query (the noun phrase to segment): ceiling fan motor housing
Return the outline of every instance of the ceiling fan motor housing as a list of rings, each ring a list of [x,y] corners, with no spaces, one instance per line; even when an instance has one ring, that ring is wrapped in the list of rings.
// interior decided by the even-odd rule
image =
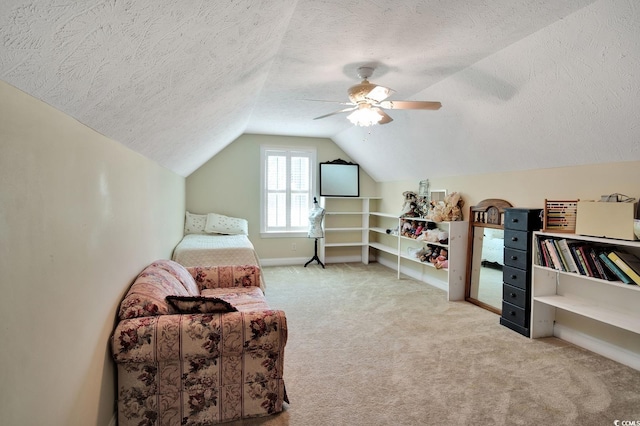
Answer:
[[[348,89],[348,96],[350,101],[357,104],[368,100],[367,96],[376,86],[375,84],[371,84],[365,79],[359,84],[353,86]]]

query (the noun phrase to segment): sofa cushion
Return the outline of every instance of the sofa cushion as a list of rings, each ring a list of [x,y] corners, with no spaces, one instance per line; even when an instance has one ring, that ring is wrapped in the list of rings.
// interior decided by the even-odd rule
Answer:
[[[199,289],[193,277],[186,268],[177,262],[165,259],[158,260],[150,264],[150,266],[165,270],[177,278],[191,296],[196,296],[200,295]]]
[[[162,268],[152,264],[145,268],[138,276],[128,291],[120,305],[119,314],[120,319],[134,318],[148,316],[171,314],[176,312],[175,309],[166,302],[166,296],[173,295],[191,296],[185,288],[181,281],[173,274]]]
[[[214,313],[235,312],[238,310],[228,302],[220,298],[216,297],[192,296],[167,296],[166,299],[173,308],[180,313]]]
[[[233,288],[224,288],[206,289],[202,290],[202,295],[208,297],[217,297],[227,302],[240,311],[269,310],[269,307],[261,289],[257,287],[235,287]]]

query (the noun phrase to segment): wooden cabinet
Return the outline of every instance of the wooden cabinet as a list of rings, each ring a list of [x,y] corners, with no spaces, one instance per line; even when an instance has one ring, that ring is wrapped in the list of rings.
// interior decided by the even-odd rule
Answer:
[[[500,320],[501,324],[529,338],[530,332],[529,328],[531,300],[531,250],[532,232],[541,228],[540,209],[506,208],[504,215],[504,252],[502,312]]]
[[[535,232],[533,236],[532,253],[533,276],[532,283],[531,339],[554,335],[607,357],[640,370],[640,286],[633,284],[625,284],[620,281],[610,281],[591,277],[572,272],[561,271],[541,265],[538,259],[539,252],[538,240],[552,238],[581,242],[596,246],[605,250],[622,250],[640,256],[640,242],[590,237],[572,234]],[[567,313],[582,319],[582,323],[592,323],[594,332],[599,332],[602,337],[595,337],[584,331],[574,332],[568,327],[559,327],[556,321],[558,317]]]

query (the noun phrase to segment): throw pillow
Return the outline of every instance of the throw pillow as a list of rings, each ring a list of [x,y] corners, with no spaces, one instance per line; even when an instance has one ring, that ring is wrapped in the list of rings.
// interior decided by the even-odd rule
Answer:
[[[193,214],[187,211],[186,214],[185,221],[184,234],[204,234],[207,220],[207,215]]]
[[[191,296],[167,296],[166,299],[168,303],[172,306],[180,313],[214,313],[235,312],[238,310],[228,302],[222,299],[215,297]]]
[[[210,233],[215,233],[232,235],[239,234],[248,235],[248,223],[246,219],[230,217],[214,213],[208,213],[206,223],[205,232]]]

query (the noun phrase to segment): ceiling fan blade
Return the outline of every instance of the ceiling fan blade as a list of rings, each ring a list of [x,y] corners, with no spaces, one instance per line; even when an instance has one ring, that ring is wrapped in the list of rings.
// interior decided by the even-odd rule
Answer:
[[[327,117],[341,113],[352,111],[358,108],[355,106],[353,107],[345,108],[341,110],[336,111],[317,117],[314,118],[314,120],[325,118]]]
[[[380,101],[376,106],[387,109],[415,109],[434,110],[438,110],[442,106],[440,102],[424,101]]]
[[[381,102],[392,94],[394,90],[383,86],[375,85],[375,87],[365,95],[365,98],[377,102]]]
[[[382,119],[377,123],[380,124],[380,125],[389,123],[393,121],[393,119],[381,109],[379,108],[373,108],[376,112],[382,116]]]
[[[303,99],[301,100],[308,101],[317,102],[330,103],[342,105],[352,105],[350,106],[357,105],[351,102],[335,101],[328,100],[308,99]]]

